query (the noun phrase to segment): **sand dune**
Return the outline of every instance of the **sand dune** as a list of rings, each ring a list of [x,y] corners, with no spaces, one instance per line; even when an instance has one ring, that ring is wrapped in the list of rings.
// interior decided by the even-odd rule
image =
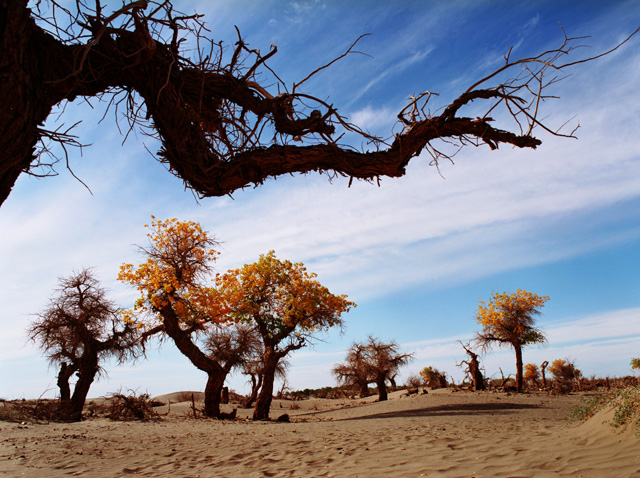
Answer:
[[[512,395],[497,393],[474,393],[439,390],[425,395],[402,396],[401,392],[392,393],[390,401],[378,403],[373,396],[365,400],[337,400],[273,401],[272,418],[287,412],[291,417],[291,423],[209,420],[189,418],[191,399],[158,409],[167,416],[156,422],[114,422],[104,419],[92,419],[80,423],[35,425],[0,422],[0,475],[35,477],[116,477],[133,476],[190,478],[201,477],[421,477],[542,477],[546,476],[621,477],[640,476],[640,442],[631,430],[616,432],[602,421],[609,417],[603,412],[582,425],[567,425],[564,418],[580,400],[580,396]],[[251,410],[239,410],[239,417],[249,417]],[[176,400],[185,396],[171,395]]]

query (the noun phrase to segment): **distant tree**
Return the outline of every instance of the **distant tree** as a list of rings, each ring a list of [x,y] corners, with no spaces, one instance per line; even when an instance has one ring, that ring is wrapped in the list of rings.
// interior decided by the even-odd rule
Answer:
[[[447,388],[446,374],[443,372],[441,372],[437,369],[429,366],[422,369],[419,373],[422,378],[425,385],[433,389],[442,388]]]
[[[458,366],[466,365],[465,373],[469,376],[473,390],[476,391],[481,391],[486,389],[483,375],[480,369],[479,356],[471,348],[469,343],[465,344],[459,341],[465,351],[469,357],[469,361],[462,360]]]
[[[59,279],[60,287],[50,300],[50,304],[33,322],[28,330],[28,335],[45,353],[51,364],[59,367],[57,382],[60,392],[60,416],[64,419],[74,421],[81,420],[83,407],[91,385],[102,369],[101,363],[112,357],[121,362],[135,357],[143,351],[139,342],[139,331],[137,326],[130,322],[124,323],[115,304],[107,298],[105,289],[101,288],[91,269],[84,269],[66,278]],[[72,395],[69,381],[74,372],[78,377]]]
[[[562,132],[544,123],[541,107],[550,96],[544,92],[569,67],[589,59],[561,63],[580,44],[581,38],[564,37],[556,47],[529,58],[513,59],[509,50],[495,71],[462,87],[459,96],[431,106],[437,96],[428,91],[411,97],[407,105],[398,112],[399,130],[389,145],[383,138],[374,138],[352,124],[331,104],[302,90],[307,80],[333,63],[324,64],[293,85],[283,83],[267,62],[278,51],[274,45],[263,55],[264,48],[250,48],[239,35],[233,49],[226,50],[221,42],[206,37],[207,30],[201,15],[177,12],[171,1],[126,1],[108,9],[107,2],[29,2],[25,0],[0,1],[0,63],[3,69],[3,86],[0,90],[0,112],[0,133],[0,205],[4,202],[20,174],[49,175],[59,158],[49,158],[50,142],[61,144],[65,152],[73,145],[81,145],[67,129],[49,131],[41,127],[56,105],[97,97],[116,110],[116,118],[124,113],[132,127],[139,126],[158,138],[161,145],[158,158],[200,196],[220,196],[279,175],[323,171],[366,180],[404,175],[411,159],[426,151],[436,163],[447,155],[441,151],[440,141],[460,146],[485,144],[495,151],[501,144],[534,149],[542,143],[533,133],[538,129],[554,135],[573,136],[573,131]],[[375,143],[372,152],[338,144],[346,132]],[[475,106],[472,116],[464,112],[472,102]],[[493,117],[504,123],[508,131],[497,126]],[[355,44],[336,60],[352,52]]]
[[[552,362],[548,369],[553,375],[556,380],[562,383],[572,382],[580,379],[582,375],[581,371],[576,368],[574,361],[567,359],[557,359]]]
[[[541,365],[540,370],[542,378],[543,384],[543,388],[546,389],[547,387],[546,377],[545,373],[547,366],[548,368],[549,363],[548,361],[544,361]]]
[[[268,419],[273,393],[273,385],[279,361],[294,351],[307,345],[316,332],[336,326],[342,326],[341,315],[356,304],[347,300],[346,295],[334,295],[316,280],[316,274],[307,272],[303,264],[278,259],[272,250],[267,255],[261,255],[257,262],[230,271],[218,277],[217,284],[227,314],[235,320],[253,324],[262,338],[263,352],[263,379],[253,416],[255,420]]]
[[[540,377],[540,373],[539,369],[537,365],[532,363],[527,363],[524,367],[524,379],[529,382],[533,383],[534,385],[538,385],[538,381]]]
[[[369,385],[373,380],[370,368],[365,361],[367,357],[365,348],[365,344],[355,342],[348,351],[344,362],[336,364],[332,371],[337,380],[345,387],[356,390],[361,398],[369,396]]]
[[[638,358],[632,358],[630,362],[631,369],[634,370],[640,370],[640,357],[636,357]]]
[[[415,374],[411,374],[406,378],[405,382],[405,386],[408,388],[417,388],[421,386],[425,385],[423,378],[419,375]]]
[[[348,351],[345,362],[334,365],[333,373],[341,384],[359,387],[361,396],[368,396],[368,383],[375,383],[378,389],[379,401],[384,401],[388,398],[386,382],[396,375],[399,369],[409,363],[413,355],[409,353],[404,354],[398,353],[399,345],[393,341],[385,343],[369,335],[367,342],[361,343],[355,342]]]
[[[213,247],[218,244],[198,223],[174,219],[158,220],[153,217],[149,230],[149,246],[139,248],[147,260],[136,268],[131,264],[122,264],[118,279],[135,287],[142,294],[128,314],[129,318],[136,316],[149,316],[152,322],[145,332],[145,336],[161,334],[172,339],[179,351],[189,359],[193,365],[207,374],[207,383],[205,389],[204,416],[219,417],[221,393],[227,373],[224,366],[211,354],[207,352],[206,345],[199,344],[197,340],[209,327],[221,324],[227,320],[220,305],[218,290],[205,284],[212,271],[212,264],[220,253]]]
[[[549,296],[539,296],[519,288],[515,293],[493,293],[490,301],[486,303],[481,300],[476,318],[482,326],[482,331],[476,334],[476,340],[483,349],[487,351],[495,342],[500,346],[509,346],[514,349],[516,357],[516,386],[518,393],[522,392],[523,386],[523,371],[522,348],[528,345],[546,342],[543,333],[535,325],[534,316],[540,313],[540,308],[549,300]]]

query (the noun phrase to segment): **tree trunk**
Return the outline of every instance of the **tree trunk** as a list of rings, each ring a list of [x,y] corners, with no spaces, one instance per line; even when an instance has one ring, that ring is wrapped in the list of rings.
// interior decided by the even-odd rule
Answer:
[[[212,418],[220,418],[220,407],[222,391],[226,377],[226,373],[220,373],[215,371],[208,374],[208,380],[205,388],[204,407],[204,416]]]
[[[522,351],[522,347],[519,345],[514,345],[515,352],[516,356],[516,388],[518,393],[522,393],[523,389],[523,368]]]
[[[72,376],[76,369],[72,366],[68,366],[66,362],[62,362],[60,367],[60,371],[57,378],[57,384],[59,388],[60,392],[60,396],[61,408],[66,408],[71,399],[71,395],[69,381],[70,377]]]
[[[205,408],[204,415],[210,417],[219,417],[220,410],[219,410],[221,390],[225,380],[227,372],[217,361],[208,356],[192,341],[190,333],[181,329],[179,323],[179,319],[170,305],[167,305],[160,311],[163,318],[164,331],[174,342],[179,351],[189,359],[194,366],[208,374],[208,380],[205,389]]]
[[[251,377],[252,385],[252,389],[251,393],[249,397],[244,404],[244,408],[251,408],[253,404],[256,400],[260,389],[262,385],[263,378],[263,374],[258,374],[256,379],[256,375],[252,374]]]
[[[547,387],[547,385],[545,373],[546,368],[548,365],[548,361],[544,361],[541,365],[541,371],[543,383],[543,388],[546,389]]]
[[[255,407],[253,417],[254,420],[268,420],[270,408],[273,396],[273,388],[275,377],[275,373],[279,359],[276,353],[272,350],[266,350],[264,356],[263,383]]]
[[[378,387],[379,402],[384,401],[388,399],[387,389],[386,388],[385,377],[378,377],[376,381],[377,389]]]
[[[480,391],[485,390],[484,378],[480,370],[480,366],[476,354],[470,355],[471,357],[469,364],[469,371],[472,378],[473,384],[473,389],[476,391]]]
[[[362,382],[361,381],[359,389],[360,388],[359,394],[361,398],[364,398],[369,396],[369,390],[368,383],[366,382]]]
[[[28,169],[34,158],[33,154],[39,137],[38,126],[48,116],[51,106],[49,101],[41,101],[44,94],[42,86],[41,59],[35,53],[34,47],[37,37],[33,22],[26,7],[26,1],[0,1],[0,102],[3,106],[0,112],[0,143],[2,150],[2,158],[0,162],[0,205],[6,199],[19,175]]]
[[[73,394],[68,407],[65,412],[65,418],[71,421],[80,421],[82,418],[82,411],[91,385],[98,371],[98,360],[97,353],[87,357],[85,351],[85,355],[81,358],[81,362],[78,373],[78,380],[75,385]]]

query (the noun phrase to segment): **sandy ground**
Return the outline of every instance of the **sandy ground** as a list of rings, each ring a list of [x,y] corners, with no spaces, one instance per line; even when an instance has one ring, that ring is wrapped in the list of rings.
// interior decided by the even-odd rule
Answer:
[[[566,425],[565,418],[572,408],[580,403],[581,396],[513,395],[487,392],[477,393],[437,390],[425,395],[402,396],[402,392],[392,393],[388,402],[376,403],[374,397],[364,400],[307,400],[299,402],[273,401],[272,418],[287,412],[291,417],[291,423],[210,420],[189,418],[190,402],[176,403],[158,410],[167,414],[158,422],[112,422],[106,419],[93,419],[71,424],[24,424],[0,422],[0,477],[124,477],[135,476],[185,478],[206,477],[495,477],[621,477],[640,476],[640,440],[634,436],[635,430],[616,431],[602,422],[611,417],[602,412],[581,425]],[[249,415],[250,411],[239,410],[239,417]],[[178,399],[178,393],[162,397]]]

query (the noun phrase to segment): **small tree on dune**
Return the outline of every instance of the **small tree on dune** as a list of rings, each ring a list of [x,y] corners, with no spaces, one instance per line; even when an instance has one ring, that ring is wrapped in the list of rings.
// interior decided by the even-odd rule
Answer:
[[[385,343],[369,335],[367,342],[361,343],[355,342],[348,351],[345,361],[334,366],[333,373],[339,381],[346,385],[354,385],[358,387],[362,396],[366,396],[369,392],[365,390],[369,383],[375,383],[378,389],[379,401],[385,401],[388,397],[386,386],[386,382],[396,375],[399,369],[409,363],[412,358],[412,354],[408,353],[403,354],[399,353],[399,345],[393,341]]]
[[[548,369],[553,375],[555,379],[561,383],[573,382],[580,379],[582,375],[581,371],[577,368],[572,360],[568,359],[557,359],[552,362]]]
[[[519,288],[515,293],[493,293],[490,301],[486,303],[481,299],[476,318],[482,326],[482,331],[476,334],[476,341],[487,351],[495,342],[500,346],[509,346],[514,349],[516,357],[516,386],[518,393],[522,392],[523,386],[523,369],[522,350],[525,346],[545,342],[544,334],[535,325],[534,316],[540,313],[540,308],[549,300],[549,296],[539,296]]]
[[[334,295],[316,280],[316,274],[307,272],[303,264],[277,259],[274,252],[270,251],[256,262],[228,272],[218,277],[217,283],[226,312],[233,320],[250,323],[255,326],[262,339],[263,356],[262,384],[253,415],[254,420],[268,419],[273,393],[273,385],[279,362],[293,351],[302,348],[312,340],[315,333],[336,326],[342,326],[341,315],[356,304],[347,300],[346,295]]]
[[[466,365],[465,372],[470,379],[472,387],[474,391],[481,391],[486,389],[484,377],[480,368],[479,356],[471,348],[469,343],[464,344],[460,341],[459,342],[469,357],[469,360],[462,360],[458,366]]]
[[[101,288],[91,269],[84,269],[66,278],[59,279],[60,287],[51,299],[48,307],[40,313],[28,330],[28,335],[45,353],[51,364],[59,367],[57,382],[60,392],[60,417],[66,420],[76,421],[82,419],[82,410],[91,385],[96,377],[102,371],[101,362],[112,357],[121,362],[138,356],[143,350],[140,344],[138,327],[132,323],[123,323],[119,311],[113,302],[107,298],[105,289]],[[69,379],[76,373],[78,377],[72,395]]]
[[[534,383],[532,384],[537,385],[540,377],[540,372],[537,365],[532,363],[527,363],[524,367],[524,379],[529,382]]]
[[[335,365],[332,372],[339,382],[344,386],[348,388],[357,390],[360,397],[363,398],[369,396],[369,390],[368,385],[372,381],[368,365],[365,361],[366,357],[365,349],[365,345],[361,343],[355,342],[348,351],[344,362]]]
[[[432,389],[443,388],[447,388],[446,374],[443,372],[441,372],[437,369],[429,366],[422,369],[419,373],[422,378],[423,382]]]

